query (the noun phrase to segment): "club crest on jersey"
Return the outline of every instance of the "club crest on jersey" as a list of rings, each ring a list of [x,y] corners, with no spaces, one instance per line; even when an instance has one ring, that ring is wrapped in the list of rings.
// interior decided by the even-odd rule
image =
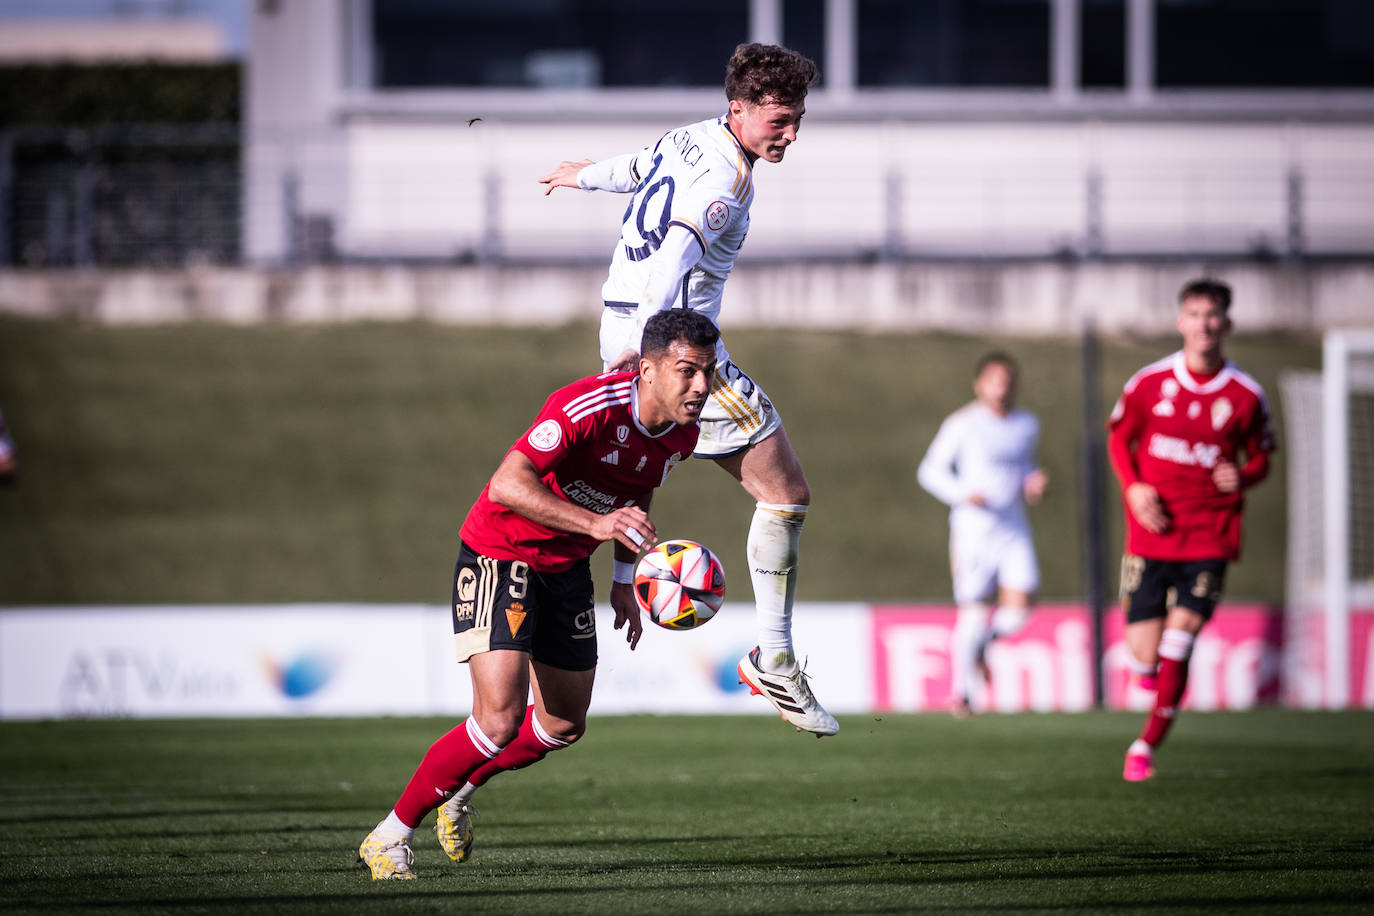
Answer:
[[[683,457],[681,453],[675,452],[665,461],[660,486],[666,483],[667,478],[673,469],[681,463]]]
[[[727,224],[730,213],[729,206],[718,199],[708,206],[706,213],[706,224],[712,231],[719,231]]]
[[[535,449],[544,452],[551,451],[557,447],[561,440],[561,428],[555,420],[549,419],[536,426],[528,435],[528,440]]]
[[[1171,398],[1176,397],[1180,390],[1180,385],[1176,379],[1169,378],[1164,380],[1161,384],[1161,393],[1164,398]]]
[[[1212,424],[1215,430],[1220,430],[1232,415],[1234,411],[1233,405],[1228,398],[1221,397],[1212,403],[1211,416]]]
[[[616,431],[616,439],[619,444],[627,444],[630,430],[628,425],[622,424],[617,426]]]

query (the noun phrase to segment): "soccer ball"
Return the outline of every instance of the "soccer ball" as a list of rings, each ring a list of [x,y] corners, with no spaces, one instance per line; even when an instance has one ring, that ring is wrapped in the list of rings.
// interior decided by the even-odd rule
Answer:
[[[636,564],[633,587],[636,599],[640,607],[653,623],[668,629],[685,630],[700,626],[715,615],[724,599],[725,579],[723,568],[719,561],[709,549],[691,540],[679,539],[660,542],[650,549]]]

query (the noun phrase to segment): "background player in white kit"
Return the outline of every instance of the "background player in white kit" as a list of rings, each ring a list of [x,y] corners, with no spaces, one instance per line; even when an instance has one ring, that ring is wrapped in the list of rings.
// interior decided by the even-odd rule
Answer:
[[[971,686],[975,671],[986,680],[985,650],[994,639],[1018,632],[1024,625],[1039,582],[1038,566],[1025,506],[1040,502],[1049,478],[1034,463],[1040,425],[1035,415],[1014,405],[1017,366],[1011,356],[995,351],[978,360],[973,387],[977,399],[945,418],[918,469],[918,479],[923,488],[949,506],[951,566],[958,614],[951,644],[952,682],[951,711],[962,718],[971,712]],[[988,601],[997,598],[997,610],[990,612]]]
[[[671,130],[646,149],[598,161],[562,162],[556,170],[538,180],[549,188],[564,187],[632,193],[603,293],[604,307],[600,336],[601,357],[607,369],[637,364],[636,348],[645,320],[662,309],[691,308],[718,322],[724,283],[747,233],[753,196],[752,169],[757,159],[778,163],[797,136],[807,91],[819,75],[814,63],[798,53],[774,45],[744,44],[737,47],[727,67],[725,86],[729,109],[725,115]],[[757,503],[746,544],[759,626],[758,646],[738,663],[740,677],[799,729],[822,735],[836,734],[839,724],[814,698],[793,646],[790,625],[796,587],[799,538],[811,498],[801,463],[768,396],[730,358],[722,342],[717,349],[716,380],[701,419],[701,433],[695,457],[712,459],[736,478]]]

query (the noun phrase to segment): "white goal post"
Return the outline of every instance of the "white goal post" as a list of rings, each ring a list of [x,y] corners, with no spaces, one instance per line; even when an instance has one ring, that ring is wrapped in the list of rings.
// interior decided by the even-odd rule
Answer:
[[[1307,707],[1346,708],[1351,705],[1351,607],[1374,605],[1374,329],[1328,331],[1324,338],[1322,372],[1285,372],[1281,378],[1288,451],[1288,558],[1286,599],[1285,704]],[[1369,702],[1368,690],[1362,690],[1355,705]]]

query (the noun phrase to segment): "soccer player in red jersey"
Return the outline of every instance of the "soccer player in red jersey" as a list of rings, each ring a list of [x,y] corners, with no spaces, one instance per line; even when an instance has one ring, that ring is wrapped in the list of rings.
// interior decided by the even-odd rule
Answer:
[[[1154,776],[1154,754],[1175,718],[1187,681],[1188,665],[1195,639],[1221,598],[1227,563],[1239,559],[1244,491],[1264,480],[1275,445],[1267,402],[1259,384],[1224,357],[1222,343],[1230,328],[1231,288],[1213,279],[1199,279],[1186,284],[1180,292],[1177,322],[1183,349],[1138,371],[1127,383],[1109,418],[1108,453],[1122,489],[1127,531],[1120,582],[1133,675],[1144,688],[1154,682],[1155,702],[1139,738],[1128,748],[1123,774],[1127,781],[1143,781]]]
[[[577,740],[584,733],[597,659],[593,585],[588,558],[604,540],[616,542],[610,604],[632,650],[643,630],[631,584],[636,549],[658,538],[647,512],[653,492],[693,450],[699,437],[697,423],[714,378],[718,332],[710,319],[690,309],[656,313],[645,325],[637,368],[582,379],[551,394],[533,425],[513,445],[463,521],[453,587],[453,623],[459,660],[468,664],[473,687],[472,715],[431,745],[392,811],[364,840],[358,852],[375,879],[412,879],[410,840],[424,815],[442,805],[436,829],[441,845],[454,861],[465,861],[471,846],[471,790],[498,772],[525,767]]]

